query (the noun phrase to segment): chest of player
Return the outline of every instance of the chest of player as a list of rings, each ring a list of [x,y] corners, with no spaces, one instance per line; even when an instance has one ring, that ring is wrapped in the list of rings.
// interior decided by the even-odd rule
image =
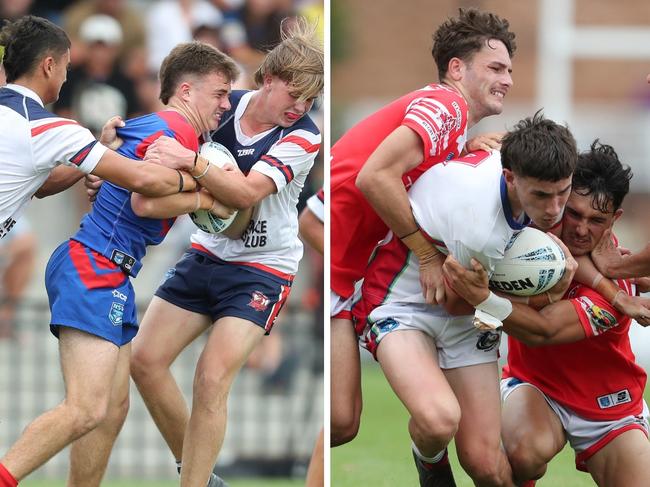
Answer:
[[[263,155],[268,153],[281,137],[282,132],[280,128],[273,130],[260,139],[247,144],[239,140],[235,131],[233,117],[211,134],[212,140],[221,144],[228,148],[237,161],[239,169],[246,175],[253,166]]]

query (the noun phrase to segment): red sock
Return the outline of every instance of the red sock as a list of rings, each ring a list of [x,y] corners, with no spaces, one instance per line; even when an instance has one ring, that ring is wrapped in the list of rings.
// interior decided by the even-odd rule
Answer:
[[[531,480],[527,481],[522,484],[521,483],[521,487],[535,487],[536,481],[534,480]]]
[[[0,487],[16,487],[18,484],[18,482],[8,470],[0,463]]]

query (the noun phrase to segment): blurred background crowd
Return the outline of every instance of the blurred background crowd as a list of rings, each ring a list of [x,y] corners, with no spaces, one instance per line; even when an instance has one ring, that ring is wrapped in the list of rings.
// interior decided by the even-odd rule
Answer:
[[[48,109],[64,117],[72,118],[98,135],[105,122],[114,115],[130,118],[160,110],[158,70],[164,57],[176,44],[199,39],[227,53],[241,66],[242,74],[232,89],[255,89],[253,75],[265,54],[281,40],[281,31],[299,15],[316,24],[323,34],[324,12],[322,0],[0,0],[0,19],[13,20],[27,14],[42,16],[63,27],[72,40],[70,69],[58,101]],[[249,474],[274,472],[279,475],[300,475],[308,460],[316,433],[322,424],[323,394],[323,271],[322,258],[307,247],[289,302],[274,329],[250,360],[247,371],[238,382],[232,402],[241,415],[234,414],[221,462]],[[49,315],[43,280],[45,265],[53,249],[75,232],[90,204],[81,183],[68,191],[32,205],[11,238],[0,241],[0,389],[9,393],[0,398],[0,451],[4,451],[28,420],[59,401],[62,389],[56,374],[44,370],[57,371],[56,342],[48,333]],[[112,473],[117,476],[174,476],[174,469],[161,439],[133,393],[135,410],[125,428],[123,446],[118,443]],[[180,217],[163,244],[149,252],[134,285],[142,314],[168,267],[174,264],[189,244],[189,236],[195,229],[188,217]],[[322,151],[306,184],[299,207],[323,185]],[[178,368],[189,392],[197,352],[195,348]],[[131,465],[131,451],[151,449],[150,462],[137,466]],[[41,474],[59,476],[65,470],[64,456],[47,465]],[[323,130],[322,100],[317,101],[310,115]],[[265,404],[266,412],[260,417],[256,406],[246,413],[242,403]],[[300,416],[294,429],[285,427],[291,416]],[[14,377],[39,377],[41,385]],[[128,439],[130,429],[139,440]],[[256,466],[241,467],[250,461]]]

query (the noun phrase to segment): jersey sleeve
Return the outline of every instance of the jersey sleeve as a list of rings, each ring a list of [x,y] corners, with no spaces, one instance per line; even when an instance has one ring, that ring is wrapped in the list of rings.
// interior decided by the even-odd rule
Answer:
[[[310,197],[307,201],[307,206],[321,222],[324,222],[324,192],[322,188],[315,194]]]
[[[408,107],[402,124],[414,130],[422,139],[424,146],[424,159],[444,153],[450,144],[455,138],[451,136],[452,132],[460,130],[463,124],[461,108],[457,101],[453,100],[446,102],[430,97],[423,97],[413,100]]]
[[[73,120],[53,117],[39,120],[31,127],[32,149],[37,171],[48,171],[57,165],[62,164],[74,166],[85,173],[90,173],[95,167],[105,152],[107,148],[98,142],[89,130],[81,126]]]
[[[617,311],[605,298],[595,291],[585,286],[580,286],[575,295],[570,300],[578,315],[581,324],[588,338],[600,335],[608,331],[627,324],[630,319]],[[632,290],[628,281],[619,281],[619,285],[623,282],[623,290],[630,293]]]
[[[299,129],[291,132],[282,138],[264,155],[253,165],[252,169],[269,177],[273,180],[279,193],[293,180],[295,175],[311,167],[320,148],[321,140],[321,134]]]

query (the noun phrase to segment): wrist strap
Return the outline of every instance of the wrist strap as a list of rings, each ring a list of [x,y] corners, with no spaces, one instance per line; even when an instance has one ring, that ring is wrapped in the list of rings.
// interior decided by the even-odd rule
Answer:
[[[201,198],[200,191],[196,191],[196,207],[194,211],[195,212],[199,210],[201,205]]]
[[[192,168],[192,172],[196,167],[197,161],[199,156],[198,152],[195,152],[195,155]]]
[[[509,300],[498,296],[492,292],[490,292],[487,298],[482,302],[475,306],[476,309],[487,313],[500,321],[504,320],[513,312],[513,305]]]
[[[184,187],[184,179],[182,174],[180,170],[176,169],[179,176],[179,186],[178,193],[180,193],[183,191]]]

